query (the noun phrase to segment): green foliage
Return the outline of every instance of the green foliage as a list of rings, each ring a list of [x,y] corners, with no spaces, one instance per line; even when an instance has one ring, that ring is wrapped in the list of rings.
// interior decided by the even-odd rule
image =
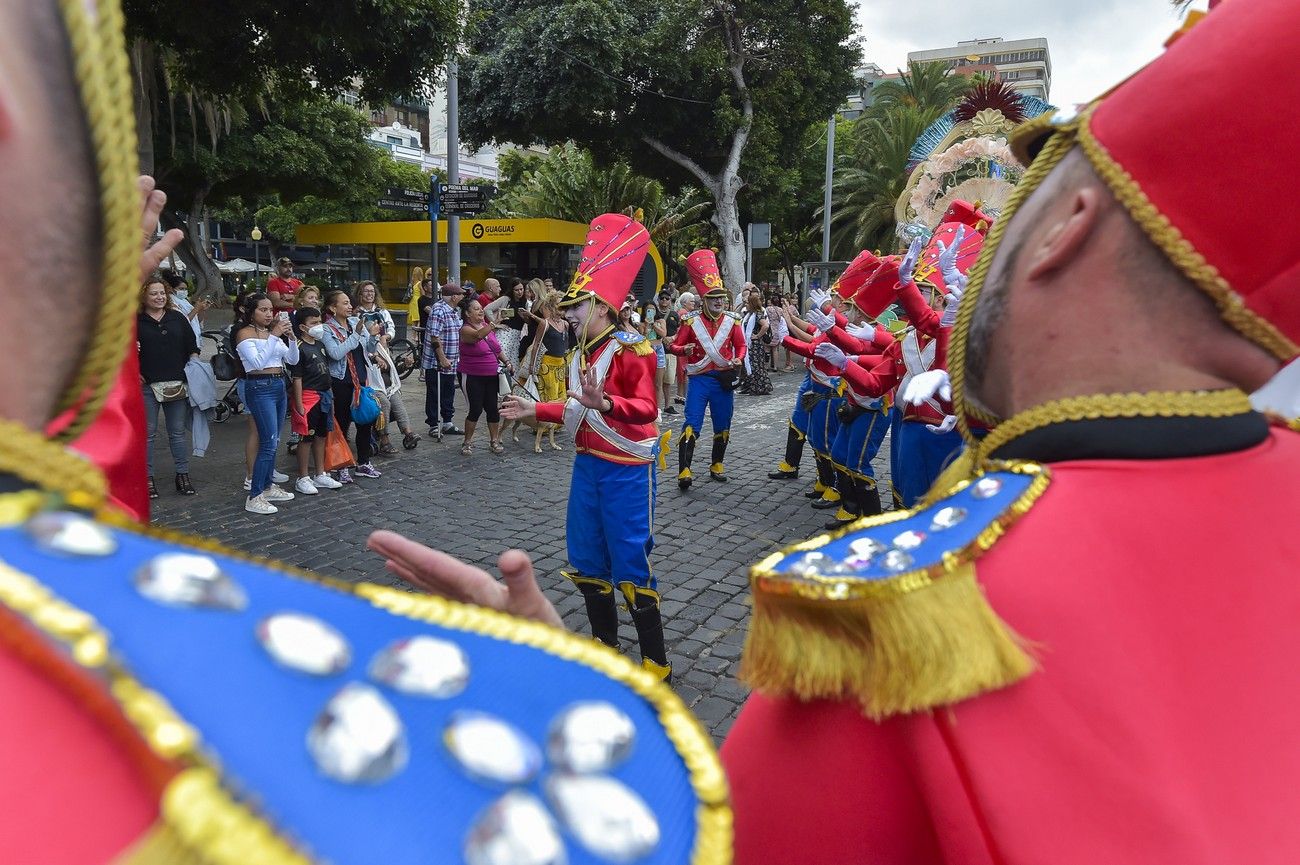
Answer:
[[[331,198],[309,195],[286,204],[280,202],[280,196],[274,196],[257,208],[255,220],[271,238],[283,242],[293,242],[295,226],[302,224],[346,222],[399,221],[427,218],[423,213],[380,208],[376,203],[389,187],[429,190],[430,175],[414,164],[397,162],[376,148],[377,170],[362,172],[340,195]],[[441,181],[445,181],[446,173],[439,169],[433,173]]]
[[[896,246],[894,208],[907,183],[907,159],[914,142],[933,122],[946,113],[974,82],[970,78],[946,75],[943,63],[913,64],[900,80],[881,83],[874,102],[857,120],[843,124],[837,138],[835,175],[832,190],[832,248],[835,258],[850,259],[864,248],[893,252]]]
[[[753,99],[752,131],[739,172],[752,183],[777,167],[795,160],[808,127],[829,116],[853,86],[851,70],[859,57],[850,7],[844,0],[739,0],[728,5],[689,0],[623,4],[602,0],[478,0],[467,29],[467,56],[462,63],[461,132],[473,143],[503,140],[524,144],[558,145],[571,140],[592,149],[601,162],[626,161],[632,171],[662,180],[671,188],[703,182],[699,176],[647,145],[647,138],[662,143],[714,176],[722,174],[736,132],[745,127],[744,95]],[[745,92],[736,84],[728,66],[741,61]]]
[[[219,3],[188,0],[123,0],[130,38],[146,41],[167,59],[168,73],[181,90],[193,89],[220,100],[246,98],[266,91],[269,82],[278,93],[313,91],[332,93],[358,84],[363,98],[372,103],[421,92],[426,82],[439,74],[449,47],[456,42],[458,5],[454,0],[314,0],[308,3],[266,2],[262,0],[225,0]]]

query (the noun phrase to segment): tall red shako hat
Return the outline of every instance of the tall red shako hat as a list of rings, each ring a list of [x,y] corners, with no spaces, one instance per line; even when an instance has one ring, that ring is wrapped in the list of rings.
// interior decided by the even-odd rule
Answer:
[[[559,302],[560,307],[573,306],[588,298],[598,299],[617,312],[623,304],[634,280],[640,271],[649,248],[650,236],[645,227],[635,219],[623,214],[606,213],[596,218],[590,224],[581,260],[569,287]]]
[[[899,265],[901,258],[897,255],[891,255],[880,259],[880,264],[853,297],[853,304],[866,316],[875,319],[896,301],[899,276]]]
[[[947,295],[947,287],[939,267],[940,243],[947,249],[955,242],[958,231],[962,232],[961,247],[957,256],[956,267],[964,275],[974,266],[984,242],[984,236],[994,220],[972,203],[957,199],[951,203],[922,253],[914,272],[916,283],[928,283]]]
[[[719,296],[724,297],[728,296],[721,276],[715,253],[712,249],[699,249],[690,254],[687,258],[685,263],[688,275],[699,297]]]
[[[881,259],[869,250],[862,250],[833,283],[831,291],[845,300],[851,300],[866,281],[879,266]]]
[[[1222,318],[1244,336],[1286,361],[1300,353],[1300,252],[1285,208],[1300,195],[1300,175],[1291,169],[1300,132],[1300,114],[1291,107],[1300,90],[1300,76],[1278,72],[1295,67],[1291,41],[1284,34],[1300,32],[1300,4],[1294,0],[1233,0],[1221,4],[1171,43],[1164,54],[1072,119],[1062,121],[1046,115],[1021,126],[1012,136],[1012,149],[1030,167],[999,222],[1006,225],[1012,209],[1077,145],[1129,215],[1179,270],[1214,301]],[[1001,233],[995,228],[971,280],[977,288]]]

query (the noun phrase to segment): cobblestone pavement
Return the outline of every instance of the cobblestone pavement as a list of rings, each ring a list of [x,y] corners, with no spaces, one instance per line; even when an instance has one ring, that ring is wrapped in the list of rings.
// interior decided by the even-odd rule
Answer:
[[[363,545],[370,530],[387,527],[492,571],[499,552],[517,546],[533,554],[542,586],[572,630],[588,632],[581,598],[558,573],[565,564],[565,511],[573,449],[563,436],[564,451],[533,454],[527,429],[517,446],[508,440],[503,457],[489,453],[485,427],[476,436],[476,453],[461,457],[459,436],[439,443],[425,437],[417,449],[377,463],[384,477],[285,503],[277,516],[254,516],[243,511],[242,452],[248,416],[240,415],[214,427],[209,456],[191,461],[191,474],[199,495],[187,498],[174,495],[165,433],[157,437],[154,464],[161,496],[153,508],[156,523],[214,538],[244,550],[343,579],[398,584]],[[695,462],[697,481],[686,495],[675,484],[675,451],[668,472],[659,473],[653,564],[661,592],[675,688],[719,742],[731,726],[748,691],[735,678],[750,612],[746,569],[773,550],[816,533],[830,513],[811,509],[802,494],[813,476],[811,454],[806,452],[800,481],[771,481],[765,477],[783,453],[787,417],[802,373],[774,374],[774,394],[760,397],[739,395],[727,460],[729,484],[710,483],[707,473],[709,433],[703,433]],[[412,418],[423,418],[423,385],[412,376],[404,387]],[[635,652],[635,631],[624,610],[621,636],[626,650]],[[292,474],[293,460],[282,452],[277,467]],[[877,474],[887,473],[887,459],[877,458]]]

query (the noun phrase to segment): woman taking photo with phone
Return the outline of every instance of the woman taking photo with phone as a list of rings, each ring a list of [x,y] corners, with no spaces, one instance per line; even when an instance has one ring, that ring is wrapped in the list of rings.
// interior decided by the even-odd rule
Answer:
[[[358,389],[367,385],[367,354],[376,351],[381,325],[375,321],[367,325],[354,315],[351,297],[342,290],[333,290],[326,293],[324,300],[325,321],[322,341],[329,359],[335,417],[344,439],[353,423],[352,406]],[[372,465],[374,421],[356,424],[357,476],[377,479],[382,474]],[[341,469],[337,480],[343,483],[353,483],[348,469]]]
[[[137,325],[141,382],[147,426],[148,493],[151,499],[159,497],[152,473],[153,452],[159,408],[163,411],[168,432],[169,447],[174,461],[176,492],[186,495],[196,494],[188,474],[189,445],[187,438],[190,410],[185,385],[185,366],[189,359],[199,355],[197,340],[187,318],[170,305],[167,287],[160,276],[154,275],[142,285]]]
[[[298,341],[292,331],[287,312],[277,314],[269,297],[257,291],[245,299],[241,318],[236,324],[235,338],[236,348],[245,370],[245,391],[246,403],[257,429],[258,444],[245,511],[264,515],[277,513],[274,502],[292,500],[295,496],[273,483],[274,462],[279,440],[281,423],[287,412],[288,400],[285,381],[285,365],[299,362]]]

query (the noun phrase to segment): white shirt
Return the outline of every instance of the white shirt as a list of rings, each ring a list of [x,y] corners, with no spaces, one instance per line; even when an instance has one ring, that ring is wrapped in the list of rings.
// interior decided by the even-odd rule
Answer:
[[[294,341],[287,344],[278,337],[269,337],[264,339],[250,338],[242,340],[237,344],[236,349],[246,371],[250,373],[299,362],[298,343]]]

